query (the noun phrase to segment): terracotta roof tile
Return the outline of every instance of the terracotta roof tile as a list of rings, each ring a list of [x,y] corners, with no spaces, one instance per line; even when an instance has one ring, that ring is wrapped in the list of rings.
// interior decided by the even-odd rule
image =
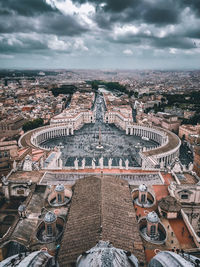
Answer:
[[[137,257],[139,261],[144,261],[144,252],[142,242],[138,230],[135,211],[132,202],[128,182],[111,176],[98,178],[96,177],[90,177],[78,180],[76,183],[66,227],[64,232],[58,257],[60,266],[70,266],[70,263],[75,262],[78,256],[96,245],[99,240],[110,241],[113,245],[115,247],[130,251]]]

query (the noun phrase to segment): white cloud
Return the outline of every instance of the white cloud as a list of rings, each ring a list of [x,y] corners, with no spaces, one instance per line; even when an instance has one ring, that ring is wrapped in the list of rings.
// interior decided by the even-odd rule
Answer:
[[[76,5],[70,0],[61,1],[53,0],[46,0],[48,4],[49,4],[56,7],[64,13],[73,15],[75,13],[84,14],[88,14],[92,12],[95,12],[95,8],[92,4],[86,3],[85,3],[81,5]]]
[[[94,23],[90,18],[91,14],[94,14],[95,12],[95,8],[92,4],[88,3],[81,4],[77,5],[72,2],[74,1],[68,0],[63,1],[53,0],[46,0],[47,3],[54,7],[55,7],[60,10],[63,14],[70,15],[76,15],[80,22],[85,23],[89,25],[94,25]]]
[[[53,50],[66,51],[66,52],[71,48],[71,44],[70,42],[66,42],[62,40],[59,40],[57,36],[55,36],[51,38],[48,41],[48,47]]]
[[[176,54],[177,53],[177,49],[175,48],[170,48],[169,51],[170,54]]]
[[[7,41],[8,45],[12,46],[17,45],[23,46],[23,43],[19,40],[16,38],[14,37],[16,36],[9,36],[11,37],[7,39]]]
[[[126,25],[122,27],[116,27],[115,26],[114,31],[113,33],[115,37],[122,36],[127,34],[131,34],[134,35],[138,34],[139,30],[139,27],[137,27],[133,25]]]
[[[133,55],[133,53],[131,49],[126,49],[122,52],[126,55]]]
[[[77,39],[75,42],[73,47],[75,48],[73,49],[84,51],[88,51],[88,49],[85,45],[82,39]]]

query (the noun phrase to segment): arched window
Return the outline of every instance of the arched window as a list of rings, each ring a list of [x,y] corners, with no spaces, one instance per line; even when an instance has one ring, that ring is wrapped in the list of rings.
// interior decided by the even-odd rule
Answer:
[[[61,203],[62,202],[62,198],[61,194],[58,194],[58,203]]]
[[[52,235],[53,231],[52,230],[52,226],[51,225],[47,225],[47,235]]]
[[[182,194],[181,197],[181,199],[188,199],[188,194]]]
[[[144,203],[146,202],[146,196],[147,195],[143,194],[141,196],[141,202]]]
[[[156,230],[156,226],[154,225],[152,225],[150,229],[150,235],[153,236],[155,235]]]

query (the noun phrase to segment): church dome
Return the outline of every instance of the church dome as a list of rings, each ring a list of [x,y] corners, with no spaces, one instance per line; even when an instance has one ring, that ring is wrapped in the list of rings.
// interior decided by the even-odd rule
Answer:
[[[158,223],[159,222],[159,218],[156,212],[152,211],[153,212],[149,212],[146,218],[147,220],[148,221],[152,223]]]
[[[194,266],[192,263],[184,259],[184,258],[177,254],[173,252],[169,251],[164,251],[160,252],[152,258],[148,266],[149,267],[153,267],[157,266],[164,267],[174,266],[181,267],[186,267],[184,266],[190,267]]]
[[[147,186],[145,184],[141,184],[139,187],[139,191],[144,192],[148,191],[147,190]]]
[[[130,267],[138,267],[138,261],[136,257],[130,252],[124,251],[124,250],[113,247],[108,241],[99,241],[96,246],[87,251],[83,254],[78,257],[77,262],[77,267],[82,267],[89,266],[87,267],[98,266],[112,266],[119,267],[123,266]]]
[[[56,217],[55,213],[54,213],[50,211],[48,211],[45,216],[44,218],[44,222],[49,223],[54,223],[52,222],[56,221],[57,217]]]
[[[56,192],[63,192],[64,190],[64,185],[62,184],[58,184],[55,189]]]

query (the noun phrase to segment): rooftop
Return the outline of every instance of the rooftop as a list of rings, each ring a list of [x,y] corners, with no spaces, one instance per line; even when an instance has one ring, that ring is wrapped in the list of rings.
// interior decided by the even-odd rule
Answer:
[[[59,261],[61,267],[76,261],[77,257],[86,251],[94,247],[99,240],[110,241],[114,247],[129,251],[137,257],[139,261],[144,261],[144,252],[141,239],[138,231],[135,212],[132,203],[128,182],[114,177],[103,177],[99,178],[92,176],[77,181],[75,187],[70,210],[58,257]]]
[[[8,180],[11,180],[13,182],[29,182],[31,180],[33,182],[39,182],[39,181],[43,175],[45,173],[37,171],[33,171],[29,172],[30,171],[16,171],[18,172],[14,172],[9,176]]]
[[[168,151],[173,149],[179,145],[180,141],[179,137],[175,134],[167,130],[165,130],[166,135],[167,133],[168,139],[168,143],[165,145],[161,147],[159,147],[155,149],[153,149],[149,151],[143,152],[146,156],[151,156],[164,153]],[[163,129],[159,129],[162,130],[163,132]]]
[[[166,211],[169,212],[179,212],[181,209],[181,205],[177,200],[177,199],[171,196],[167,196],[163,198],[162,198],[158,203],[161,209]]]

